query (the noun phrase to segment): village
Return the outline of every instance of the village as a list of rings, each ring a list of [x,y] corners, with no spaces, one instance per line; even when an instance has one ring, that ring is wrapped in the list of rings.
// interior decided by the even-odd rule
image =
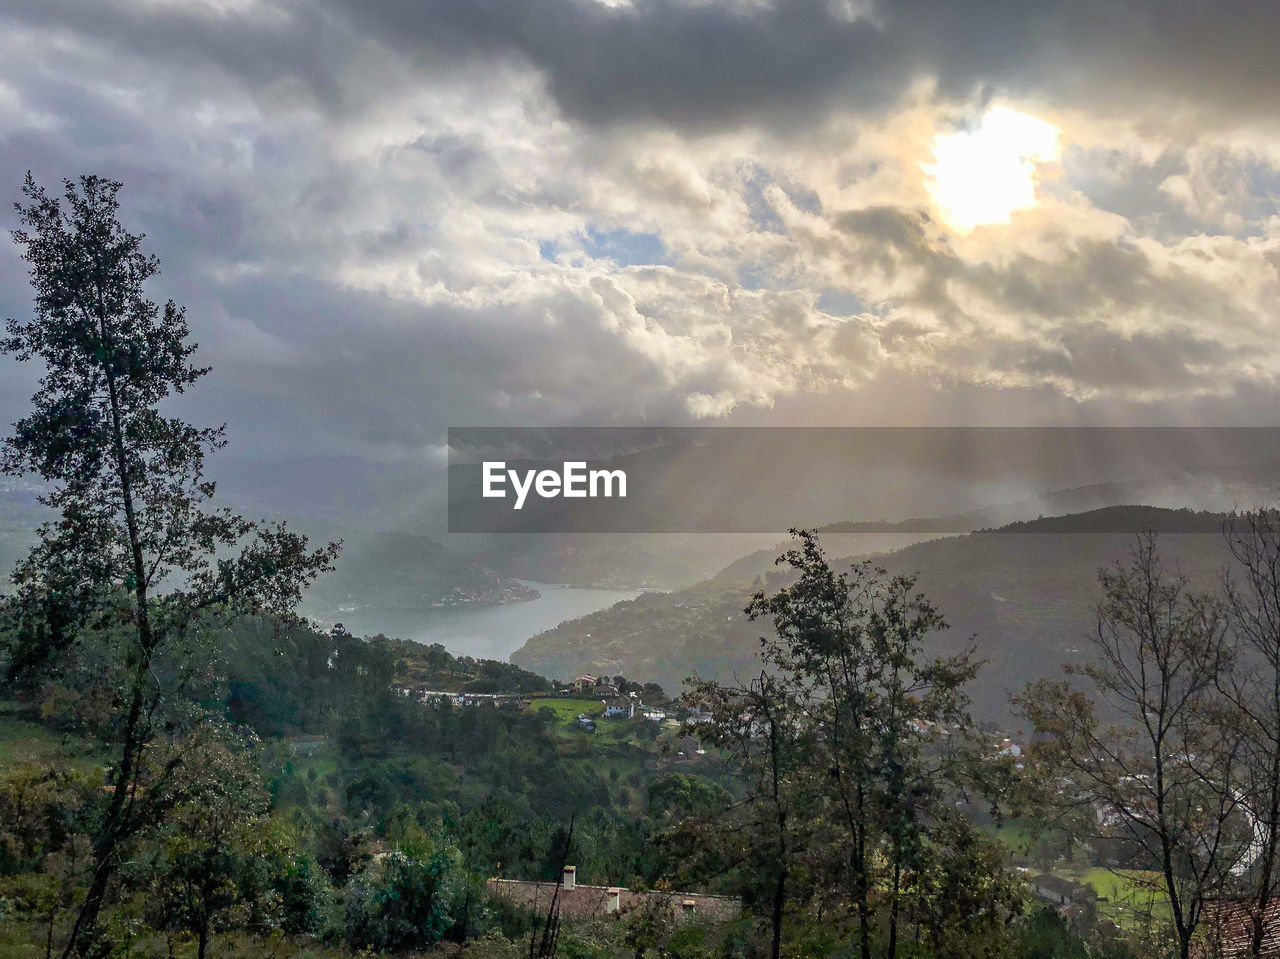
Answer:
[[[568,681],[551,681],[549,689],[524,693],[479,692],[469,688],[445,689],[406,685],[398,687],[399,694],[425,704],[447,703],[454,708],[492,707],[527,712],[548,711],[554,714],[553,728],[567,749],[586,749],[601,762],[626,776],[645,755],[660,768],[718,767],[722,758],[704,748],[697,735],[698,727],[713,720],[708,710],[689,693],[673,698],[656,684],[629,682],[625,677],[584,673]],[[1011,866],[1022,880],[1029,900],[1046,904],[1074,928],[1102,940],[1122,940],[1158,908],[1157,879],[1149,872],[1124,867],[1128,858],[1104,809],[1095,810],[1098,833],[1088,847],[1062,843],[1051,831],[1029,822],[988,822],[985,827],[1002,838],[1011,850]],[[615,886],[592,885],[579,881],[570,865],[562,881],[523,881],[494,876],[488,883],[492,894],[522,908],[544,911],[554,898],[569,916],[621,919],[638,909],[656,908],[679,917],[719,918],[740,908],[738,901],[683,892],[652,893]],[[983,731],[988,759],[1022,769],[1029,747],[1017,732],[989,727]],[[922,720],[913,724],[919,733],[947,738],[954,730]],[[317,743],[295,743],[298,753],[313,751]],[[977,807],[969,812],[986,823],[987,819]]]
[[[523,710],[556,706],[567,702],[582,706],[584,710],[573,717],[572,724],[582,731],[595,732],[598,718],[636,720],[677,725],[681,719],[697,718],[697,710],[684,707],[673,701],[655,684],[630,684],[621,676],[611,678],[583,675],[547,694],[522,694],[412,688],[403,686],[398,688],[400,695],[426,703],[446,701],[460,707],[487,705],[514,707]],[[556,708],[557,715],[564,710]]]

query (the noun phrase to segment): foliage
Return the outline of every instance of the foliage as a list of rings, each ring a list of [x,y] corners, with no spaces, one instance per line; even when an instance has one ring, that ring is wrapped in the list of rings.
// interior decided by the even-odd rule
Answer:
[[[901,925],[913,921],[932,928],[946,918],[919,905],[945,871],[929,856],[947,845],[938,841],[939,817],[974,777],[968,773],[977,751],[967,751],[969,724],[962,688],[978,671],[970,650],[950,658],[927,658],[923,652],[924,639],[947,625],[909,576],[892,577],[866,563],[838,572],[829,564],[815,535],[793,530],[799,542],[778,560],[795,571],[795,579],[773,594],[758,591],[746,612],[772,620],[776,635],[762,639],[762,659],[771,668],[748,685],[725,688],[709,682],[694,683],[691,695],[709,711],[711,722],[697,730],[705,740],[732,752],[749,786],[745,799],[720,826],[687,836],[685,848],[740,869],[740,889],[747,902],[770,917],[773,957],[780,955],[787,911],[819,908],[832,924],[848,918],[864,959],[875,949],[892,958],[898,951]],[[979,865],[997,879],[1004,866],[989,855]],[[947,842],[959,834],[943,832]]]
[[[455,847],[424,842],[406,851],[395,851],[375,858],[350,882],[346,896],[346,928],[348,940],[355,946],[394,951],[424,948],[440,941],[456,925],[463,922],[462,909],[467,892],[460,855]]]
[[[212,932],[239,927],[267,929],[280,925],[279,903],[269,870],[277,851],[271,848],[266,796],[256,770],[243,750],[206,727],[180,743],[183,759],[173,778],[173,808],[145,845],[151,852],[150,861],[130,867],[146,869],[147,907],[155,928],[173,928],[193,935],[199,959],[204,958]]]
[[[160,412],[160,403],[192,386],[209,371],[195,365],[184,311],[170,301],[162,309],[146,298],[142,287],[159,269],[157,259],[142,252],[141,237],[127,232],[118,220],[119,183],[92,175],[66,182],[62,199],[49,194],[28,175],[22,191],[28,202],[17,207],[23,229],[12,234],[30,268],[35,314],[29,322],[10,320],[0,348],[22,361],[38,361],[44,369],[31,408],[6,441],[2,468],[12,475],[35,473],[48,486],[40,501],[56,514],[37,531],[37,544],[13,572],[14,595],[6,601],[8,679],[32,684],[83,662],[87,648],[108,665],[109,680],[97,720],[119,749],[110,773],[113,790],[94,832],[92,877],[62,955],[87,953],[99,937],[98,919],[120,864],[121,848],[167,812],[160,801],[171,768],[157,767],[148,756],[165,724],[191,723],[196,712],[184,691],[194,677],[181,660],[213,618],[235,611],[288,613],[306,583],[331,564],[337,547],[309,552],[305,539],[280,528],[254,523],[212,505],[215,485],[204,477],[204,455],[224,443],[221,429],[200,429]]]
[[[732,804],[732,796],[724,787],[695,775],[672,772],[659,776],[650,783],[647,796],[647,811],[650,816],[666,821],[676,821],[695,816],[709,817],[724,811]]]

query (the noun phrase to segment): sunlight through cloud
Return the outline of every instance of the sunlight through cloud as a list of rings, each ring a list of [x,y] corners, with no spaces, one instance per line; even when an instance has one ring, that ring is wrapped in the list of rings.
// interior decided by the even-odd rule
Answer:
[[[1003,107],[995,107],[986,113],[978,129],[937,136],[934,146],[934,164],[921,164],[931,178],[930,191],[944,221],[958,232],[968,232],[980,225],[1009,222],[1012,212],[1036,205],[1036,164],[1056,159],[1059,152],[1059,129],[1047,121]]]

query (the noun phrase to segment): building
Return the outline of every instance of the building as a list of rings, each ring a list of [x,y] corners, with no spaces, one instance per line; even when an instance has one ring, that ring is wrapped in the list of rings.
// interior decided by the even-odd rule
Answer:
[[[682,737],[681,744],[680,755],[687,759],[697,759],[705,755],[705,750],[701,745],[698,739],[692,736],[686,735]]]
[[[594,689],[599,682],[599,678],[591,675],[581,675],[573,682],[572,687],[575,692],[582,693],[589,693]]]
[[[700,705],[696,705],[691,707],[685,720],[685,724],[691,726],[704,724],[712,722],[713,718],[709,711]]]
[[[545,915],[554,902],[560,916],[574,919],[624,918],[639,908],[656,908],[669,910],[672,916],[687,920],[696,918],[711,922],[726,922],[736,918],[741,913],[741,902],[735,898],[682,892],[634,891],[619,887],[578,884],[575,866],[565,866],[561,882],[489,879],[487,885],[491,894],[517,907]]]
[[[579,714],[574,721],[574,726],[579,729],[592,733],[596,732],[596,722],[585,714]]]
[[[628,697],[617,696],[604,701],[605,709],[604,715],[609,718],[634,718],[636,705],[635,701]]]
[[[1081,884],[1046,873],[1034,876],[1027,882],[1031,889],[1037,896],[1059,906],[1065,906],[1096,901],[1097,895],[1091,886]]]
[[[1206,901],[1202,920],[1205,931],[1205,941],[1198,954],[1206,959],[1243,959],[1250,955],[1253,930],[1252,916],[1257,903],[1239,900],[1224,899]],[[1264,913],[1264,927],[1261,954],[1262,959],[1278,959],[1280,955],[1280,899],[1270,901]]]

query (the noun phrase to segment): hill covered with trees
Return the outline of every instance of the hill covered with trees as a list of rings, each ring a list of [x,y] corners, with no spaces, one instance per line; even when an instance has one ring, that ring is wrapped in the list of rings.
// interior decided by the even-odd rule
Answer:
[[[1079,662],[1086,637],[1092,632],[1098,569],[1126,555],[1139,529],[1164,530],[1168,548],[1194,582],[1214,582],[1230,557],[1221,533],[1224,515],[1147,507],[1112,507],[1083,513],[1046,518],[920,543],[872,558],[889,572],[918,574],[920,586],[945,614],[952,628],[931,639],[930,651],[947,655],[966,647],[973,636],[988,667],[975,681],[972,693],[976,715],[1001,724],[1011,722],[1008,693],[1067,662]],[[691,675],[724,679],[754,670],[762,632],[742,613],[754,591],[762,585],[775,588],[789,583],[790,573],[773,565],[773,550],[731,565],[720,576],[672,593],[649,593],[536,635],[511,657],[514,663],[549,676],[601,671],[650,678],[674,689]],[[846,545],[857,538],[830,534],[823,538]],[[850,564],[854,557],[832,560],[835,566]]]

